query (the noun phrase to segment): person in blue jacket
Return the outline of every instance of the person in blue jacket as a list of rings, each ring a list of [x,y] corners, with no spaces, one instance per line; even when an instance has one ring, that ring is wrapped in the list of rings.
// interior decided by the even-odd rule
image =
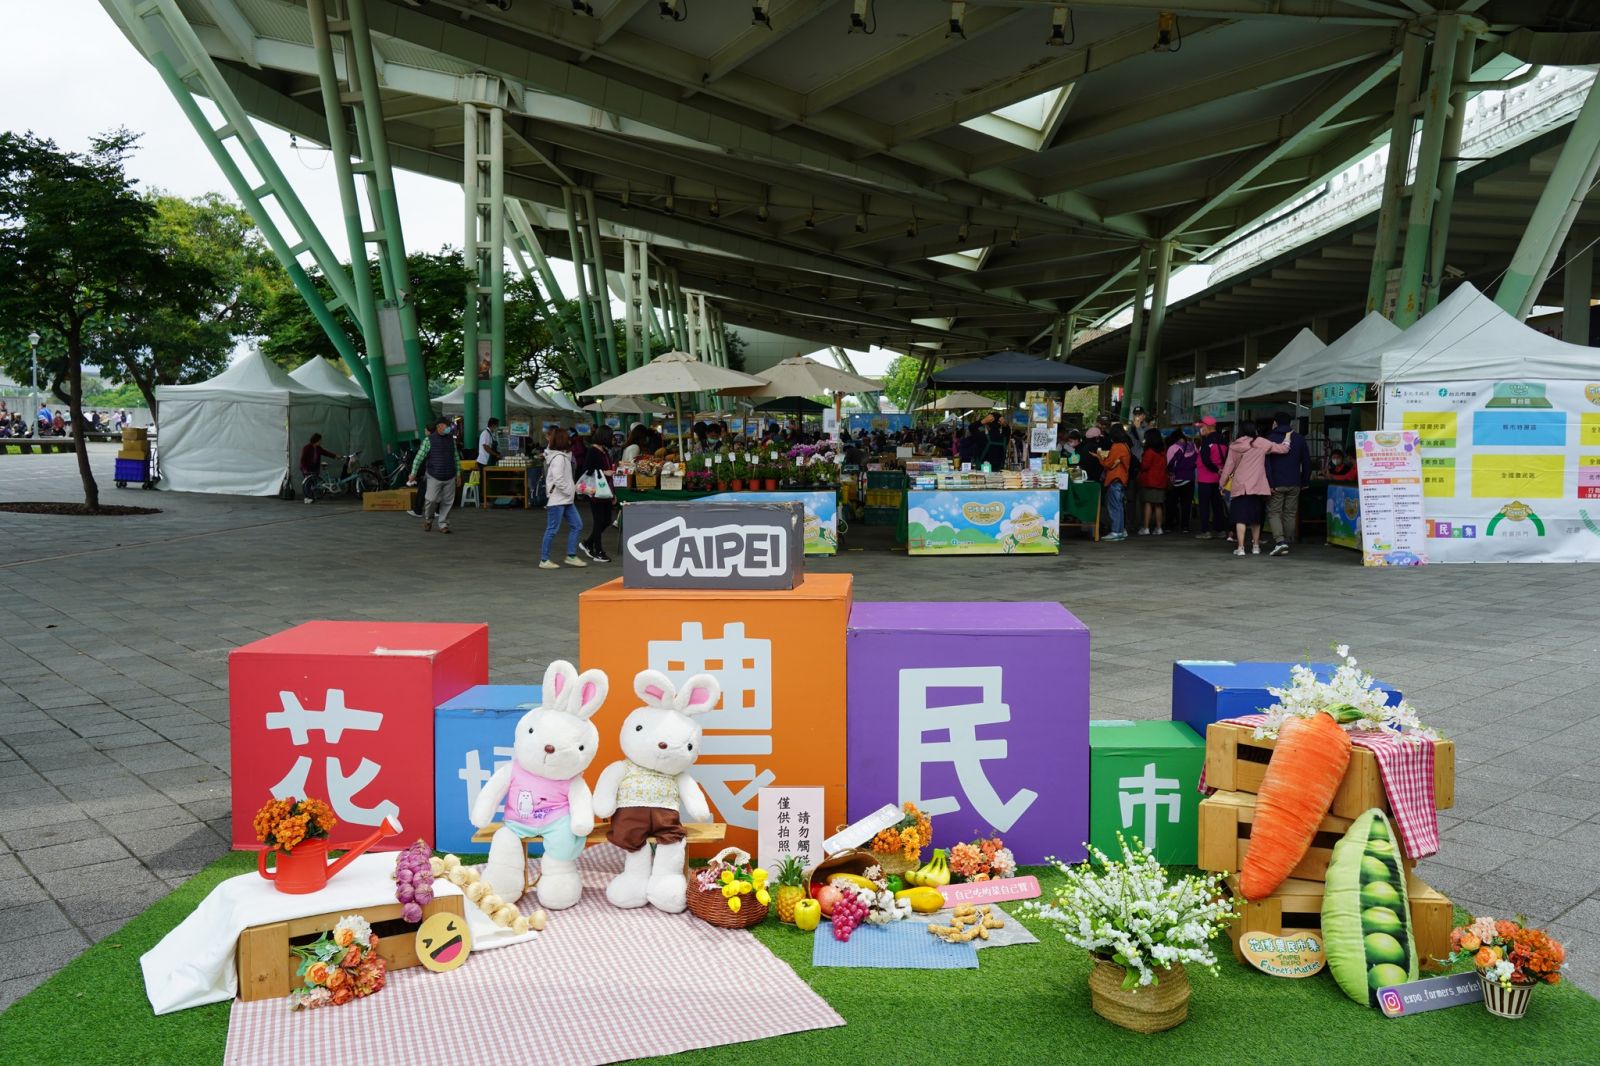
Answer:
[[[1266,471],[1272,490],[1267,509],[1267,524],[1275,543],[1270,553],[1274,556],[1288,555],[1289,539],[1297,530],[1300,491],[1310,485],[1312,466],[1309,449],[1302,434],[1294,433],[1288,452],[1267,456]],[[1291,436],[1293,424],[1290,414],[1281,412],[1274,416],[1272,430],[1268,436],[1273,443],[1280,443]]]

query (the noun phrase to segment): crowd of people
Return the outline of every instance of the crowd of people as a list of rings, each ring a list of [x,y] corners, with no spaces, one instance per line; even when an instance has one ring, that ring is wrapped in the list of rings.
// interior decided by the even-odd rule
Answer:
[[[1234,555],[1262,554],[1262,529],[1272,538],[1267,555],[1286,556],[1298,525],[1299,494],[1311,483],[1313,464],[1307,443],[1286,412],[1256,423],[1244,422],[1232,433],[1208,415],[1196,421],[1188,432],[1177,426],[1164,432],[1150,422],[1143,408],[1135,408],[1128,423],[1116,422],[1102,414],[1088,430],[1067,430],[1061,446],[1069,464],[1082,467],[1086,478],[1102,483],[1109,542],[1127,540],[1131,526],[1136,536],[1160,536],[1170,532],[1195,535],[1199,540],[1222,539],[1232,545]],[[1356,470],[1340,449],[1331,449],[1323,475],[1332,482],[1354,482]]]
[[[0,438],[14,438],[64,436],[71,432],[72,422],[70,411],[63,408],[52,411],[48,403],[41,403],[31,422],[23,411],[12,411],[6,401],[0,400]],[[95,410],[86,414],[88,433],[116,433],[132,422],[126,410],[111,411]]]

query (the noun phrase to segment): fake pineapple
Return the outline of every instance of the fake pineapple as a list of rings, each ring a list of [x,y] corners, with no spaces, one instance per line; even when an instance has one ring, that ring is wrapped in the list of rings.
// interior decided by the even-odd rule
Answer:
[[[804,878],[804,865],[798,857],[792,855],[785,858],[777,868],[777,885],[775,893],[776,910],[780,921],[787,924],[795,924],[795,912],[796,904],[805,897]]]

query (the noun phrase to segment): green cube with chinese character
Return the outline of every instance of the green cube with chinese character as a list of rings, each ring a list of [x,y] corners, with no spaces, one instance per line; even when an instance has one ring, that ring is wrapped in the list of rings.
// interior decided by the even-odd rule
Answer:
[[[1090,843],[1114,859],[1120,855],[1117,834],[1147,843],[1163,865],[1194,865],[1198,858],[1198,830],[1199,780],[1204,760],[1205,741],[1186,723],[1166,721],[1123,721],[1102,720],[1090,722]]]

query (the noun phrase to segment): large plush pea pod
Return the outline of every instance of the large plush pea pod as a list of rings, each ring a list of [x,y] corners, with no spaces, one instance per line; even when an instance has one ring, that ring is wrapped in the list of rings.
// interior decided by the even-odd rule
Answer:
[[[1412,932],[1406,883],[1399,848],[1386,815],[1376,807],[1359,816],[1335,847],[1327,872],[1322,914],[1322,929],[1328,966],[1342,990],[1354,1001],[1364,1004],[1375,1004],[1377,988],[1418,979],[1418,959]]]

